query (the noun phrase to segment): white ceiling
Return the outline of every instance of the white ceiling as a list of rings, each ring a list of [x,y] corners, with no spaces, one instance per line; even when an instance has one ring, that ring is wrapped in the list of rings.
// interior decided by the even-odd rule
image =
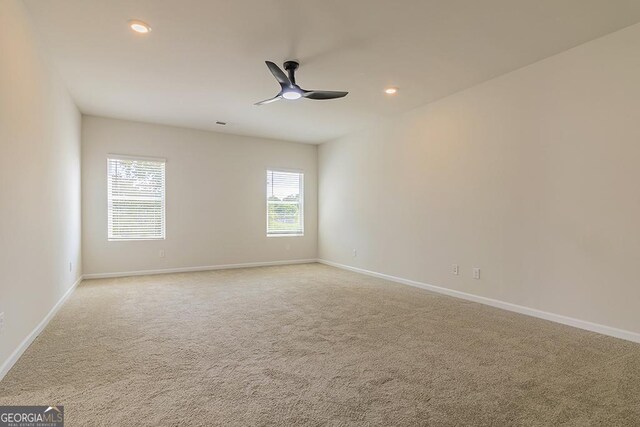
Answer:
[[[640,0],[205,0],[25,0],[56,65],[83,113],[134,120],[312,143],[333,139],[367,125],[383,116],[403,112],[640,21]],[[304,89],[347,90],[351,93],[345,99],[326,101],[282,101],[257,108],[253,103],[274,96],[280,88],[263,63],[269,59],[280,65],[287,59],[299,59],[298,82]],[[126,20],[135,18],[147,21],[154,29],[148,36],[141,36],[129,31]],[[383,94],[382,89],[390,84],[401,88],[395,98]],[[214,124],[217,120],[229,122],[225,128]]]

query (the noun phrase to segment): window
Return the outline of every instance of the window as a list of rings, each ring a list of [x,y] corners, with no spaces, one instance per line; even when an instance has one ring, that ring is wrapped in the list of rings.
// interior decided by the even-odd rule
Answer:
[[[142,240],[165,239],[165,159],[149,159],[120,156],[110,156],[107,160],[108,190],[108,240]]]
[[[267,170],[267,236],[301,236],[304,234],[303,195],[303,173],[282,171]]]

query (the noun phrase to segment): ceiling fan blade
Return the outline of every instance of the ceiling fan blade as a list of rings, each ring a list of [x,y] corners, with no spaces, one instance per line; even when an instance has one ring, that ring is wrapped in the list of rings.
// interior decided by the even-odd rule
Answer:
[[[285,73],[274,63],[270,61],[265,61],[266,64],[269,69],[279,83],[283,86],[290,86],[291,82]]]
[[[320,100],[325,100],[338,98],[345,97],[349,92],[335,91],[328,91],[312,90],[310,91],[305,91],[302,96],[309,99]]]
[[[278,101],[282,98],[280,95],[276,95],[278,96],[272,98],[255,103],[254,105],[259,105],[257,106],[268,104],[273,102]]]

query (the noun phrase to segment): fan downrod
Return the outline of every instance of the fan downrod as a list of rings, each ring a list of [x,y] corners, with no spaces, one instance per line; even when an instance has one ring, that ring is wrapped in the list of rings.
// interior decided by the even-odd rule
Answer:
[[[295,79],[295,72],[299,66],[299,63],[296,61],[287,61],[283,63],[283,68],[288,72],[288,76],[291,83],[296,84]]]

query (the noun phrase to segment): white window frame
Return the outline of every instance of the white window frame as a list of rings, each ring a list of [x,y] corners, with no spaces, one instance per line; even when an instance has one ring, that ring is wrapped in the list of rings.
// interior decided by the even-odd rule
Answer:
[[[166,213],[166,182],[167,178],[166,165],[167,161],[165,158],[137,156],[113,154],[108,154],[105,163],[106,167],[107,187],[107,239],[109,242],[154,241],[159,241],[166,240],[166,224],[167,220]],[[111,196],[109,189],[109,160],[131,160],[144,161],[161,162],[165,164],[163,188],[162,207],[162,237],[156,237],[126,238],[113,238],[109,233],[109,224],[110,220],[109,215],[109,204]]]
[[[275,172],[296,173],[301,175],[300,188],[300,201],[299,203],[302,209],[301,226],[302,232],[294,234],[286,233],[282,233],[278,234],[274,233],[269,233],[269,205],[268,194],[265,190],[265,217],[266,221],[265,228],[267,237],[304,237],[305,228],[304,213],[305,209],[304,186],[304,181],[305,175],[304,170],[297,169],[275,168],[267,168],[265,171],[265,185],[267,178],[269,172]],[[266,191],[266,184],[264,187]]]

